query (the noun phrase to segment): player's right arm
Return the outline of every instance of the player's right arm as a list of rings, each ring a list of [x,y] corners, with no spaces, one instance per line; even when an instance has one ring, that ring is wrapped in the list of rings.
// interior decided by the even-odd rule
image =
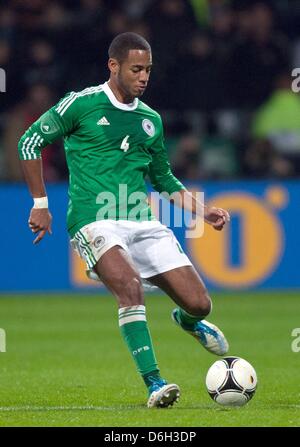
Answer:
[[[47,195],[42,172],[42,163],[41,150],[59,138],[69,134],[76,129],[78,122],[77,118],[78,114],[78,107],[74,105],[76,98],[76,93],[72,92],[63,98],[60,102],[45,113],[36,121],[31,125],[21,138],[18,145],[18,150],[25,179],[32,197],[34,201],[34,205],[30,212],[28,223],[30,228],[33,233],[38,234],[33,243],[36,244],[44,237],[47,232],[51,235],[51,225],[52,217],[49,211]]]

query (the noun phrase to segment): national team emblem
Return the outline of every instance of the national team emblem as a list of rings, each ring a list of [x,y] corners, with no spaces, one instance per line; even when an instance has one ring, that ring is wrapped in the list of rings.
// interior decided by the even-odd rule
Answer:
[[[142,126],[144,130],[150,137],[154,136],[155,132],[155,128],[153,123],[148,119],[144,119],[142,122]]]
[[[95,248],[97,249],[102,245],[104,244],[105,240],[106,239],[102,236],[100,236],[96,238],[93,243]]]

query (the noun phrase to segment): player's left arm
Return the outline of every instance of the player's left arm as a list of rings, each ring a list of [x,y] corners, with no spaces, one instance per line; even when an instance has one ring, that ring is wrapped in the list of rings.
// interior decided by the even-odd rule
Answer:
[[[160,121],[160,127],[158,136],[151,146],[152,161],[149,167],[149,175],[153,188],[177,206],[191,212],[195,215],[200,216],[210,225],[215,229],[219,231],[223,229],[224,225],[230,220],[230,215],[226,210],[216,207],[210,207],[201,202],[190,192],[184,186],[172,173],[165,146],[164,141],[163,130],[161,120]]]

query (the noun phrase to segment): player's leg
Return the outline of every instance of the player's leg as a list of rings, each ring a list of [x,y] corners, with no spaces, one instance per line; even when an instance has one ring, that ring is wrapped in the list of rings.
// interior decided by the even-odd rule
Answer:
[[[143,290],[140,276],[135,267],[130,257],[122,247],[118,246],[114,246],[102,255],[94,267],[95,271],[109,290],[111,291],[118,301],[119,309],[119,324],[122,335],[131,353],[136,366],[144,381],[149,391],[148,407],[152,407],[156,406],[163,407],[171,405],[179,398],[179,389],[177,385],[173,384],[169,384],[161,378],[154,351],[150,334],[147,323],[144,300]]]
[[[179,308],[174,311],[173,318],[182,328],[186,330],[198,339],[204,347],[215,354],[222,355],[227,352],[228,344],[222,332],[215,326],[203,320],[209,313],[211,309],[211,301],[203,282],[190,261],[184,252],[172,231],[157,221],[155,222],[145,222],[140,224],[139,228],[136,232],[136,237],[130,244],[130,251],[133,257],[134,262],[138,269],[142,278],[161,288],[178,304]]]
[[[149,281],[160,288],[173,299],[176,304],[186,313],[195,316],[196,320],[199,317],[203,318],[209,314],[212,306],[211,299],[205,286],[202,280],[192,265],[188,266],[182,266],[159,274],[147,279]]]
[[[159,274],[147,279],[160,288],[174,300],[179,307],[174,310],[172,316],[175,322],[192,335],[208,350],[213,353],[219,355],[224,355],[228,350],[228,343],[223,333],[215,326],[203,319],[211,312],[212,303],[207,290],[202,280],[193,266],[183,266]]]

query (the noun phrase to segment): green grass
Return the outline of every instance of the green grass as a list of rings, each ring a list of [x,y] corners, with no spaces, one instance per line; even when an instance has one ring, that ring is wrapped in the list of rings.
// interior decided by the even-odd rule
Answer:
[[[174,306],[168,297],[148,295],[146,304],[148,319],[162,375],[181,387],[182,396],[175,408],[149,410],[145,407],[146,399],[144,384],[137,374],[133,362],[119,333],[116,303],[110,296],[56,295],[34,296],[0,296],[0,326],[6,330],[8,352],[0,354],[0,426],[102,426],[109,427],[132,426],[186,427],[225,426],[300,426],[300,398],[299,375],[300,353],[294,353],[291,348],[293,328],[300,327],[300,293],[249,293],[215,294],[213,312],[210,319],[224,330],[231,345],[230,354],[240,356],[252,363],[258,374],[259,386],[252,400],[244,408],[230,409],[220,407],[212,401],[205,389],[204,382],[207,369],[218,358],[208,353],[191,337],[174,325],[170,318],[170,312]]]

